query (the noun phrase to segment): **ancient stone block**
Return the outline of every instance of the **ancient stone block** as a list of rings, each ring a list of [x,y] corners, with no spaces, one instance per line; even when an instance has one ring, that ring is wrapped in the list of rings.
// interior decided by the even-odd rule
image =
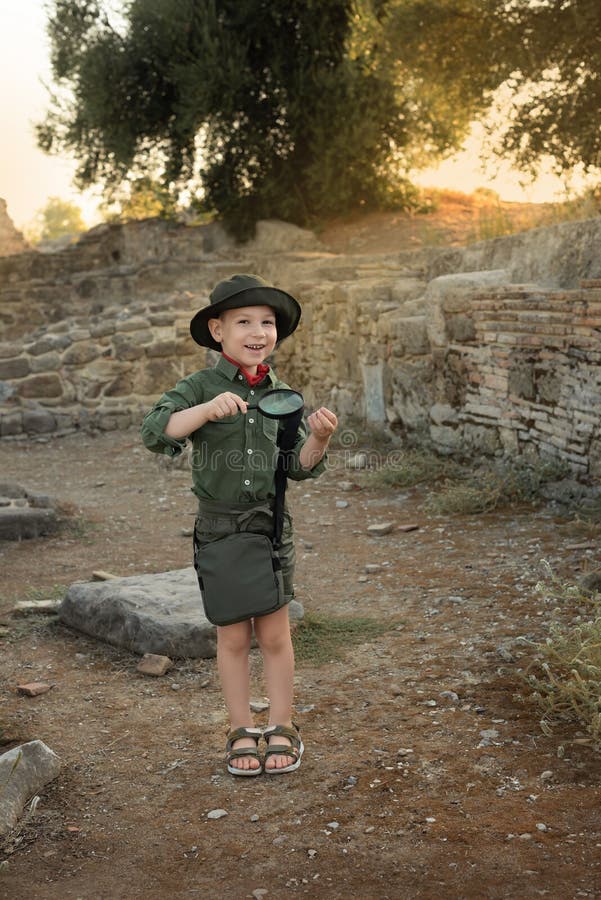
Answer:
[[[41,355],[54,350],[59,351],[63,350],[71,344],[71,338],[66,334],[59,334],[51,333],[44,336],[27,346],[27,351],[30,355],[35,356]]]
[[[55,532],[59,526],[58,519],[55,511],[51,509],[35,509],[28,506],[10,506],[0,508],[0,540],[18,540],[34,538]]]
[[[12,830],[17,823],[28,800],[42,790],[44,786],[60,774],[61,764],[55,753],[41,741],[36,740],[13,748],[0,756],[0,783],[3,787],[0,797],[0,836],[4,836]]]
[[[56,427],[56,421],[55,417],[49,410],[41,409],[27,409],[23,410],[22,419],[22,427],[25,432],[29,434],[46,433],[53,432]]]
[[[146,354],[150,357],[164,357],[175,356],[176,352],[176,342],[172,338],[167,340],[158,341],[146,348]]]
[[[0,379],[14,379],[26,376],[31,371],[28,359],[24,356],[0,360]]]
[[[31,372],[36,373],[50,371],[57,371],[61,365],[61,358],[58,352],[52,351],[41,355],[31,357],[30,364]]]
[[[17,383],[16,388],[17,392],[21,397],[28,398],[57,398],[63,396],[63,387],[60,377],[55,373],[46,373],[33,375]]]
[[[23,429],[22,422],[22,415],[21,411],[6,411],[0,410],[0,437],[3,437],[22,433]]]
[[[100,351],[98,345],[92,342],[84,341],[79,341],[73,344],[63,353],[62,362],[66,365],[82,365],[91,361],[99,355]]]

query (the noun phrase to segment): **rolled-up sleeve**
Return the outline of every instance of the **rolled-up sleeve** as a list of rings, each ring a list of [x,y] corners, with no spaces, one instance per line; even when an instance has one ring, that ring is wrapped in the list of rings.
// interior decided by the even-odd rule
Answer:
[[[141,434],[143,442],[147,449],[153,452],[176,456],[180,454],[186,445],[186,438],[179,439],[173,438],[165,434],[165,429],[170,418],[173,413],[196,405],[202,402],[202,397],[199,384],[194,382],[190,379],[184,379],[178,383],[174,389],[165,393],[144,417],[141,428]]]

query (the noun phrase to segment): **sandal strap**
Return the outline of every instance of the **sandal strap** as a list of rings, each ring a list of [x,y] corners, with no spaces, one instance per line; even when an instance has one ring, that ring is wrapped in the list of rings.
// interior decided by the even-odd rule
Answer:
[[[258,742],[263,733],[262,729],[251,727],[241,727],[229,732],[227,735],[226,752],[238,752],[232,749],[232,745],[238,740],[244,738],[251,738],[255,740],[256,747],[258,746]],[[246,755],[253,755],[253,748],[240,748],[246,751]]]
[[[257,748],[241,747],[243,748],[229,749],[226,753],[226,762],[229,762],[235,759],[243,757],[251,757],[259,760],[261,759]]]
[[[278,725],[270,726],[264,730],[263,735],[268,741],[270,737],[274,736],[287,737],[290,741],[292,745],[274,744],[268,745],[265,752],[265,757],[273,755],[287,755],[293,757],[295,760],[299,758],[301,745],[300,735],[300,731],[297,725],[293,722],[291,727],[283,725]]]

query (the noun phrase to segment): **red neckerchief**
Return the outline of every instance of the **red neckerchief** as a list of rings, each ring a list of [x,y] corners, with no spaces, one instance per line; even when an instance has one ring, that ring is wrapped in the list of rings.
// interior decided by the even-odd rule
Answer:
[[[244,368],[235,360],[222,352],[222,356],[228,361],[239,368],[240,372],[244,375],[250,387],[254,387],[262,381],[268,373],[270,369],[269,365],[265,364],[257,364],[257,374],[253,375]]]

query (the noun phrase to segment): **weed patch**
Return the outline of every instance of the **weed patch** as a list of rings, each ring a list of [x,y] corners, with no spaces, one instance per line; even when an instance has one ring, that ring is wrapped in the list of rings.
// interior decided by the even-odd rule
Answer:
[[[540,461],[536,462],[512,461],[481,467],[476,471],[465,475],[463,480],[447,480],[444,486],[439,492],[431,494],[425,502],[425,510],[434,514],[445,515],[454,514],[465,515],[487,512],[506,506],[523,503],[537,504],[541,499],[541,489],[546,482],[558,480],[568,474],[565,465],[559,461]]]
[[[408,487],[425,483],[432,484],[444,478],[460,477],[463,471],[459,464],[448,459],[426,451],[408,449],[391,453],[384,464],[377,469],[367,474],[364,482],[367,487]]]
[[[293,641],[296,660],[321,665],[342,657],[349,648],[373,639],[389,630],[390,626],[370,618],[328,618],[309,614],[296,627],[293,634]]]
[[[601,601],[598,593],[588,598],[578,587],[561,583],[550,574],[549,582],[537,585],[539,592],[544,592],[559,604],[553,611],[547,638],[543,642],[529,644],[536,657],[522,676],[532,691],[531,699],[543,713],[541,728],[547,734],[551,734],[553,726],[561,722],[575,723],[587,732],[590,740],[601,746]]]

